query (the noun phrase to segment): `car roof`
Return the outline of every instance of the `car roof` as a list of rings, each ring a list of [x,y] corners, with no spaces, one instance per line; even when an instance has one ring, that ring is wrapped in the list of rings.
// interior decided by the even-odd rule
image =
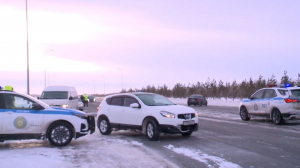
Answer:
[[[132,95],[136,95],[149,94],[150,95],[151,94],[155,94],[155,93],[141,92],[126,92],[128,93],[123,93],[113,94],[106,97],[119,96]]]

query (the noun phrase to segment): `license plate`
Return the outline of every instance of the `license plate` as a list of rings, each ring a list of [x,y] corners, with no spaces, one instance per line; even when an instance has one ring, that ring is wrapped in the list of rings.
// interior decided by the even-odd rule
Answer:
[[[191,121],[183,121],[183,125],[191,125],[195,124],[195,121],[193,120],[189,120]]]
[[[193,102],[196,100],[192,99],[190,100]]]

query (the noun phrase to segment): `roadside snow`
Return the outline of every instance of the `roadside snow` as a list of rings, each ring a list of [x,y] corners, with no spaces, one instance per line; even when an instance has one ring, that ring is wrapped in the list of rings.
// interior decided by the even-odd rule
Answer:
[[[68,146],[62,147],[53,147],[46,141],[33,140],[15,141],[6,141],[0,144],[0,167],[12,167],[33,168],[41,168],[39,167],[47,168],[60,167],[64,168],[79,167],[83,168],[94,167],[112,168],[119,167],[126,167],[137,168],[141,167],[146,168],[154,168],[179,167],[159,156],[154,151],[144,146],[141,142],[124,140],[124,137],[112,133],[110,136],[102,136],[99,132],[95,132],[94,134],[83,137],[77,140],[73,140]]]
[[[241,101],[239,99],[235,99],[234,101],[231,99],[208,99],[207,102],[208,100],[208,105],[217,106],[223,106],[238,107]],[[187,103],[187,99],[175,98],[168,98],[168,99],[177,104],[183,105],[182,104],[186,105]]]
[[[186,156],[199,161],[200,162],[205,164],[209,167],[215,167],[216,165],[220,168],[239,168],[242,167],[234,163],[228,161],[224,159],[219,157],[213,156],[203,153],[199,150],[195,151],[185,148],[181,147],[180,148],[176,148],[172,145],[167,145],[169,146],[164,146],[164,147],[173,151],[179,154],[182,154]],[[209,164],[213,161],[214,165]]]

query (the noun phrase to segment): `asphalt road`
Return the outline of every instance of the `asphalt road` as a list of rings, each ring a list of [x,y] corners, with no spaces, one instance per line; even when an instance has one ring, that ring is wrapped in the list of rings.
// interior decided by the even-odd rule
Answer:
[[[247,121],[242,121],[239,117],[238,112],[238,108],[234,107],[202,106],[190,106],[198,112],[199,116],[199,130],[193,133],[191,137],[183,137],[180,135],[161,135],[159,141],[155,142],[148,140],[145,135],[138,133],[126,131],[113,132],[110,136],[112,137],[116,136],[129,141],[137,141],[142,143],[146,146],[157,152],[157,154],[181,167],[195,168],[204,167],[227,167],[236,167],[236,165],[243,167],[262,167],[295,168],[300,167],[300,122],[289,122],[283,125],[275,125],[266,119],[258,118]],[[96,109],[99,103],[90,103],[88,107],[84,111],[91,115],[95,115]],[[176,152],[176,149],[189,149],[199,156],[194,156]],[[167,147],[171,145],[172,150]]]

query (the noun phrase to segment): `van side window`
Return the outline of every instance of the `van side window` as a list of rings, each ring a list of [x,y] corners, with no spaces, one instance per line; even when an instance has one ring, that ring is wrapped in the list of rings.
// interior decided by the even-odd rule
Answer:
[[[122,101],[122,97],[113,97],[111,101],[111,105],[120,106],[122,106],[123,102]]]

